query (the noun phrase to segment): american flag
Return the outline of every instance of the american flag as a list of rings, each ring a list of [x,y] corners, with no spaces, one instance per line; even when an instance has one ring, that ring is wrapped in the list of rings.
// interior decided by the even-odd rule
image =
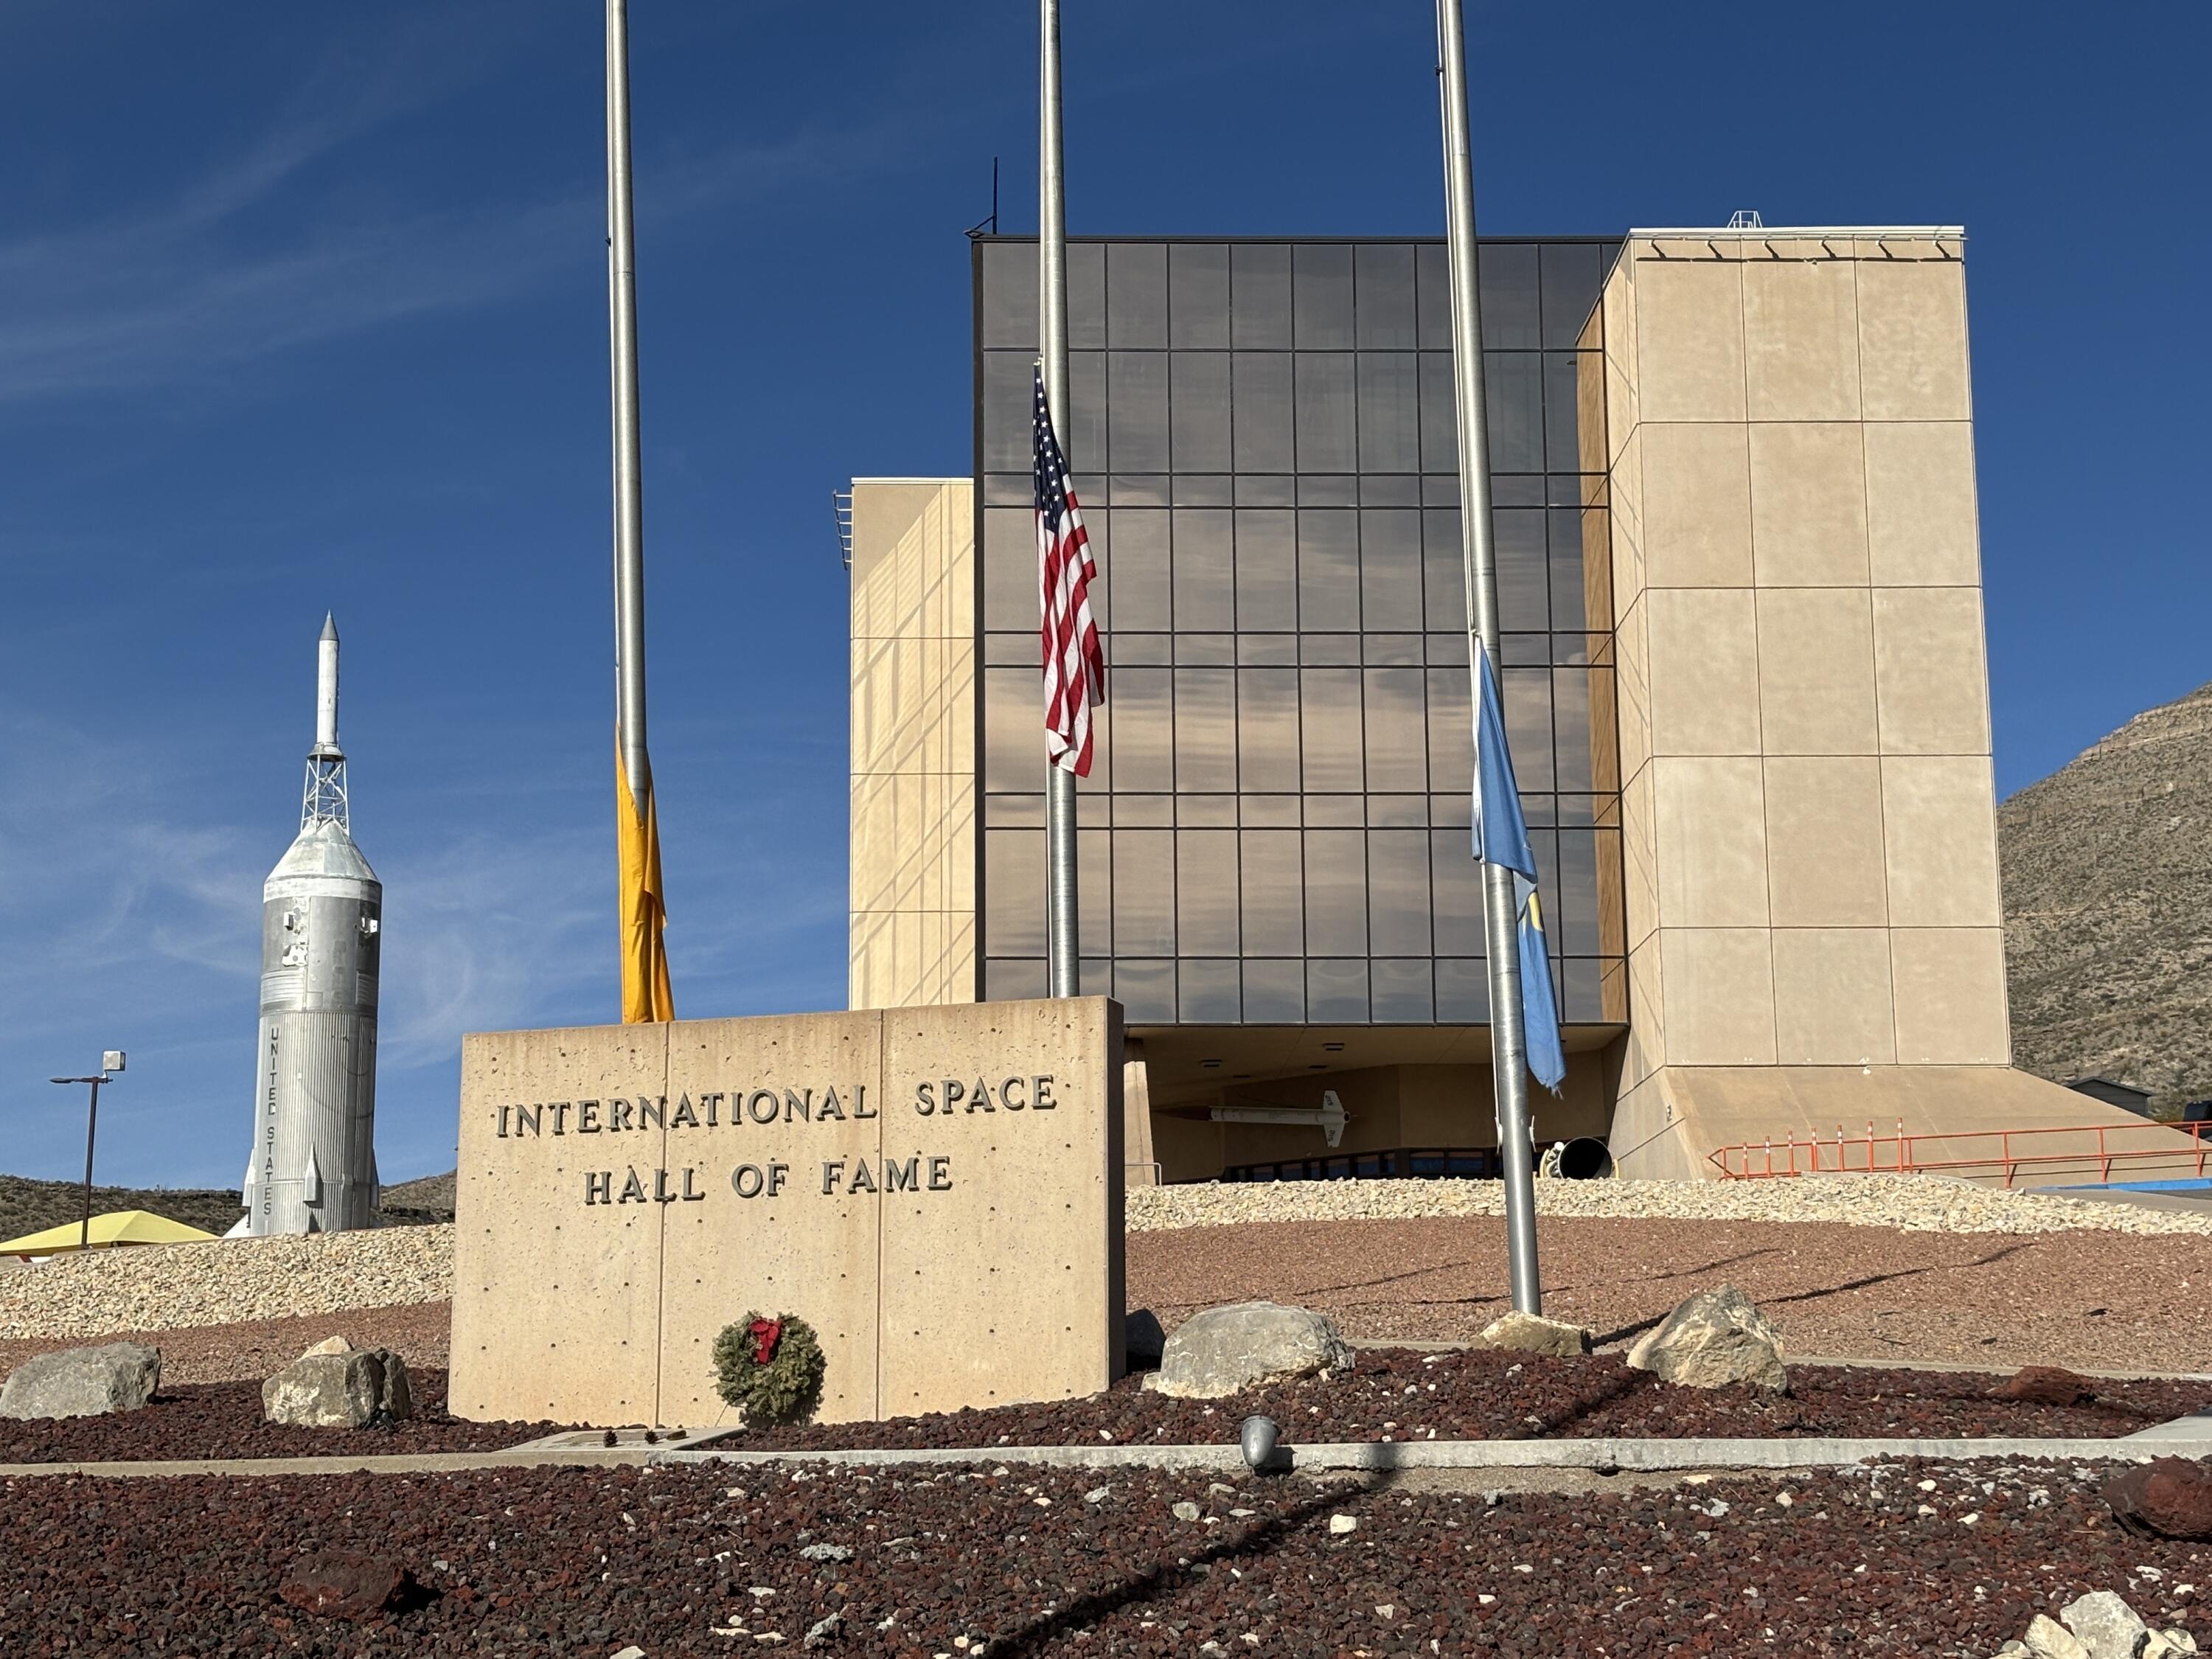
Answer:
[[[1070,483],[1066,460],[1054,434],[1040,367],[1035,376],[1034,478],[1040,577],[1043,681],[1046,696],[1046,748],[1049,763],[1087,777],[1092,760],[1091,707],[1105,699],[1105,667],[1101,642],[1091,611],[1087,588],[1097,574],[1079,507]]]

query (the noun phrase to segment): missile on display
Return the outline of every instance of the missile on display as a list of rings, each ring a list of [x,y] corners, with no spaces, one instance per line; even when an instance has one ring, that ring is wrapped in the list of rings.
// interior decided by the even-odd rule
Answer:
[[[337,1231],[377,1225],[380,1200],[374,1133],[381,884],[350,836],[346,763],[337,735],[338,638],[333,619],[327,617],[319,643],[316,743],[308,753],[299,835],[264,883],[254,1141],[245,1179],[246,1233],[253,1236]]]

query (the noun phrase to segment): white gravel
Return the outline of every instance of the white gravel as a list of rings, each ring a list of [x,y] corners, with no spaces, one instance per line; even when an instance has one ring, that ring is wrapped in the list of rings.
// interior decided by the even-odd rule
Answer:
[[[343,1234],[118,1249],[54,1259],[32,1269],[0,1275],[0,1340],[70,1338],[122,1331],[169,1329],[446,1300],[452,1295],[453,1227],[431,1224]],[[2212,1217],[1994,1189],[1929,1176],[1870,1176],[1745,1182],[1539,1182],[1538,1212],[1549,1216],[1746,1221],[1823,1221],[1924,1231],[2027,1234],[2085,1229],[2139,1235],[2212,1235]],[[1502,1188],[1496,1182],[1402,1180],[1206,1184],[1130,1189],[1126,1221],[1131,1232],[1270,1221],[1502,1215]]]
[[[2085,1230],[2142,1235],[2212,1235],[2212,1217],[1976,1186],[1941,1177],[1875,1176],[1741,1181],[1539,1181],[1535,1188],[1540,1215],[1589,1218],[1828,1222],[1916,1231],[2025,1234]],[[1129,1189],[1126,1226],[1132,1232],[1257,1222],[1503,1215],[1503,1187],[1497,1182],[1460,1180],[1346,1180],[1183,1185]]]
[[[448,1224],[325,1235],[120,1249],[56,1257],[30,1270],[0,1277],[0,1339],[84,1337],[112,1332],[172,1329],[292,1316],[341,1313],[360,1309],[444,1300],[452,1295],[453,1228]]]

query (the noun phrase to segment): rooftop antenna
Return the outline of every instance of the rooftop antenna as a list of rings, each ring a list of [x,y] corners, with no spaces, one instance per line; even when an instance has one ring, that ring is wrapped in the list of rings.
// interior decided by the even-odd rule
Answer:
[[[1759,213],[1754,210],[1738,210],[1732,216],[1726,228],[1732,230],[1756,230],[1765,228]]]
[[[994,155],[993,161],[992,209],[988,217],[970,227],[965,234],[971,239],[987,233],[994,235],[998,234],[999,178],[1000,158]]]

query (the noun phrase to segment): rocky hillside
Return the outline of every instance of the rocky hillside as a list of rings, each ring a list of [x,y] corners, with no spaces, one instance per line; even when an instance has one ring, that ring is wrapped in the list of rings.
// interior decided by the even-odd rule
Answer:
[[[120,1188],[94,1185],[92,1196],[94,1214],[128,1209],[144,1210],[220,1236],[235,1224],[243,1210],[239,1191]],[[78,1183],[0,1175],[0,1239],[8,1239],[81,1219],[83,1212],[83,1189]]]
[[[2154,1091],[2153,1109],[2167,1115],[2185,1102],[2212,1097],[2212,684],[2137,717],[2051,775],[2010,797],[1998,809],[2014,1063],[2055,1080],[2099,1073]]]

